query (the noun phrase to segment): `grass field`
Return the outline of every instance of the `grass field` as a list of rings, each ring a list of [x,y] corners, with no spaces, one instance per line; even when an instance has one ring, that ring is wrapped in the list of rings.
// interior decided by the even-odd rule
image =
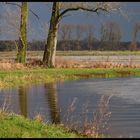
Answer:
[[[60,56],[67,56],[71,55],[76,56],[102,56],[117,55],[140,55],[140,51],[57,51],[57,55]]]

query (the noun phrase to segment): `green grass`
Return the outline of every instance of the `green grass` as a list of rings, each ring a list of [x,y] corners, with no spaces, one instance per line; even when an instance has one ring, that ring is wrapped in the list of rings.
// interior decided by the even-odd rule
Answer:
[[[59,80],[63,80],[78,79],[82,77],[107,77],[105,78],[112,77],[133,76],[140,76],[140,69],[136,68],[113,68],[115,69],[107,68],[98,68],[94,69],[82,68],[62,69],[54,69],[36,68],[38,69],[17,70],[12,70],[0,71],[0,88],[4,87],[15,86],[23,85],[37,83],[42,83],[42,82],[46,83],[53,82]],[[31,137],[36,138],[40,137],[55,138],[66,138],[83,137],[75,133],[69,132],[66,129],[59,125],[54,125],[52,124],[48,125],[32,120],[30,120],[18,115],[13,114],[11,115],[0,115],[0,138],[10,138],[8,137],[14,138]]]
[[[19,115],[11,114],[0,114],[0,138],[77,138],[84,137],[79,134],[72,132],[70,132],[63,127],[59,125],[49,124],[42,123],[35,120],[30,120]]]
[[[140,69],[138,68],[97,68],[93,69],[83,68],[66,68],[58,69],[54,69],[36,68],[38,69],[20,70],[14,70],[0,71],[0,87],[12,87],[16,86],[29,84],[36,83],[48,83],[60,80],[65,80],[78,79],[84,77],[84,78],[93,77],[106,77],[106,78],[110,77],[114,77],[131,76],[140,76]]]
[[[69,80],[82,78],[95,77],[104,77],[108,78],[112,77],[133,76],[140,76],[140,69],[136,68],[96,68],[94,69],[82,68],[52,69],[38,68],[36,69],[14,70],[12,70],[0,71],[0,88],[7,87],[12,87],[29,84],[38,83],[48,83],[60,80]],[[28,137],[35,138],[77,138],[82,137],[82,136],[75,133],[69,132],[63,127],[59,125],[49,124],[51,125],[47,124],[40,123],[36,121],[27,119],[22,116],[17,115],[13,114],[8,114],[10,115],[0,115],[0,138],[24,138]],[[120,51],[114,51],[116,52],[110,51],[103,51],[105,52],[94,51],[88,52],[90,51],[69,51],[65,52],[59,51],[58,50],[57,55],[140,55],[140,52]],[[3,59],[6,56],[8,59],[11,53],[13,57],[14,55],[15,57],[15,52],[6,52],[1,54],[0,55]],[[43,52],[39,51],[35,52],[29,52],[33,57],[42,56]]]

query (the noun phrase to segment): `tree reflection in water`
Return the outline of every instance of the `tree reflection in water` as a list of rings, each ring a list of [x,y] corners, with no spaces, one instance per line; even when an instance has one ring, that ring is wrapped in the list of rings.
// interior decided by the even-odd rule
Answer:
[[[19,95],[19,103],[21,115],[26,116],[24,117],[28,117],[28,110],[27,106],[28,108],[27,95],[27,88],[25,87],[20,86],[18,89]]]
[[[58,105],[57,89],[57,87],[56,83],[51,83],[47,84],[44,84],[45,90],[46,92],[45,93],[47,97],[48,103],[48,107],[49,105],[51,118],[52,123],[56,123],[54,124],[60,123],[60,111]]]

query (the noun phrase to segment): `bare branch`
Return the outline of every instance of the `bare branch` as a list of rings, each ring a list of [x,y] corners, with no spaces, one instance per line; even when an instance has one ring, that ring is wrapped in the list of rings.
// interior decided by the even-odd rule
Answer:
[[[68,15],[63,15],[62,17],[64,20],[64,18],[72,15],[68,14],[70,15],[66,14]]]
[[[98,11],[101,10],[107,12],[108,12],[108,10],[104,8],[100,7],[96,8],[97,9],[92,9],[81,7],[78,7],[74,8],[69,8],[65,10],[60,13],[59,17],[61,17],[68,12],[71,11],[84,10],[82,11],[94,12],[98,14],[99,14]]]
[[[21,5],[17,4],[17,3],[5,2],[7,4],[13,5],[17,6],[21,8]]]
[[[18,3],[5,2],[7,4],[13,5],[17,6],[21,8],[21,5],[17,4]],[[39,21],[39,17],[33,10],[29,9],[29,10]]]
[[[39,20],[40,19],[38,15],[36,14],[35,13],[35,12],[30,9],[28,10]]]

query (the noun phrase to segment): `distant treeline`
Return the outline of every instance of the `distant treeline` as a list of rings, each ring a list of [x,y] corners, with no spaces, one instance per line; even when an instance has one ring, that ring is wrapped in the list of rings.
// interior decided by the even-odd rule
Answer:
[[[113,45],[108,44],[110,43],[104,42],[105,45],[102,45],[102,42],[98,41],[99,40],[93,41],[91,43],[89,48],[89,46],[86,40],[84,40],[78,41],[78,45],[76,40],[67,40],[63,41],[59,40],[57,44],[57,50],[65,50],[63,51],[72,50],[97,50],[101,51],[108,50],[134,50],[132,49],[136,50],[140,50],[140,42],[137,42],[136,47],[130,47],[132,46],[131,42],[121,42],[117,45],[115,47],[115,44]],[[0,51],[11,51],[16,50],[16,41],[9,41],[5,40],[7,41],[0,41]],[[28,42],[28,46],[27,50],[37,51],[40,50],[44,51],[42,50],[44,50],[45,42],[43,41],[39,41],[35,40],[31,42]]]

